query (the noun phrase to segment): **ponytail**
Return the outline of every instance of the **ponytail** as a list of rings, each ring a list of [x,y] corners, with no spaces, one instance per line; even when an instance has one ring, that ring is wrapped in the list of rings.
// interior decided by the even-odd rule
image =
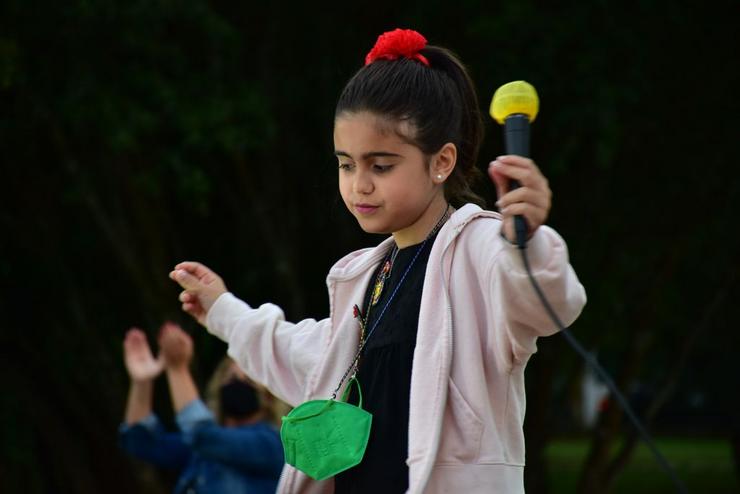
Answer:
[[[458,159],[454,170],[447,180],[445,186],[445,196],[450,203],[457,207],[469,201],[485,208],[485,201],[472,190],[471,186],[484,175],[476,165],[483,136],[483,123],[476,91],[473,82],[464,66],[457,56],[445,48],[433,46],[429,46],[421,51],[430,60],[430,65],[444,71],[454,82],[458,93],[459,103],[461,108],[460,117],[459,142],[455,142],[458,149]]]

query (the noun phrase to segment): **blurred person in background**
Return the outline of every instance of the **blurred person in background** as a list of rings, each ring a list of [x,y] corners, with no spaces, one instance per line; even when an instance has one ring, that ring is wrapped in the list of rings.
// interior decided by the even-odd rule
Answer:
[[[129,329],[123,343],[124,361],[131,381],[124,421],[119,430],[119,445],[131,455],[160,467],[180,471],[174,493],[228,494],[251,493],[266,494],[275,492],[284,462],[282,446],[276,424],[286,406],[249,380],[230,358],[225,357],[212,376],[206,392],[210,409],[201,399],[189,368],[193,355],[192,338],[176,324],[166,322],[159,335],[160,354],[155,359],[144,332],[137,328]],[[166,430],[152,409],[153,382],[163,370],[166,374],[179,432],[171,432]]]

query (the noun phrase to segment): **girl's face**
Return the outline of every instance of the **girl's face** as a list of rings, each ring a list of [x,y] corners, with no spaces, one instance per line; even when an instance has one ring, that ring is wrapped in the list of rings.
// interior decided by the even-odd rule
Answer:
[[[356,218],[364,231],[372,233],[393,233],[400,248],[423,241],[446,206],[441,185],[434,182],[429,164],[431,158],[426,157],[419,148],[405,141],[397,135],[392,124],[369,112],[342,114],[335,122],[334,133],[335,154],[339,163],[339,187],[341,195],[348,209]]]

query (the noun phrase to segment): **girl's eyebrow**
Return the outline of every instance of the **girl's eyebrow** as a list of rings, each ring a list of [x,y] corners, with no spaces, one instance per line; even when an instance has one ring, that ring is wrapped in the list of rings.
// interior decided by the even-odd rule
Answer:
[[[361,157],[362,160],[367,160],[371,158],[382,157],[403,157],[396,153],[387,152],[383,151],[375,151],[364,153]],[[339,150],[335,150],[334,155],[338,157],[345,157],[353,159],[351,155],[344,151]]]

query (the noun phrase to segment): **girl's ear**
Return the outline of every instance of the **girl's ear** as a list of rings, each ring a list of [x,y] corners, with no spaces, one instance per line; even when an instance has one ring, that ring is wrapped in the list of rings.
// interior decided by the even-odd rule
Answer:
[[[437,184],[443,183],[452,173],[456,165],[457,153],[457,149],[454,144],[447,142],[434,156],[433,154],[430,170],[433,182]]]

